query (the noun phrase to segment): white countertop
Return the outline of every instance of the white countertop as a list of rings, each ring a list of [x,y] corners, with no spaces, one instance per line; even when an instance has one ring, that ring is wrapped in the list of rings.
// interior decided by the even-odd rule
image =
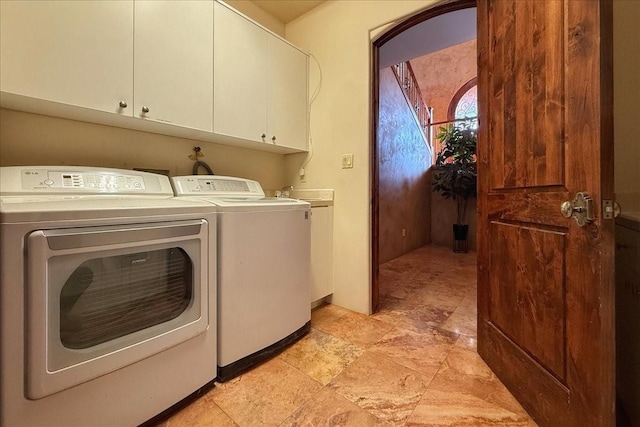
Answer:
[[[289,197],[306,201],[311,203],[311,207],[333,206],[334,200],[334,189],[303,189],[295,190],[295,189],[289,192]]]
[[[616,217],[616,223],[620,225],[640,231],[640,211],[636,211],[628,212],[623,211],[617,219]]]

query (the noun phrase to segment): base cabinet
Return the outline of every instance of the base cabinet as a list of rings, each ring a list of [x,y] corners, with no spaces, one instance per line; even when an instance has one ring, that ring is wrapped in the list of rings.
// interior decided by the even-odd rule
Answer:
[[[640,425],[640,282],[640,222],[624,221],[619,218],[616,227],[616,254],[615,258],[616,280],[616,381],[618,408],[618,419],[621,426],[627,425],[636,426]]]
[[[311,302],[312,303],[333,293],[333,206],[312,206],[311,211]]]

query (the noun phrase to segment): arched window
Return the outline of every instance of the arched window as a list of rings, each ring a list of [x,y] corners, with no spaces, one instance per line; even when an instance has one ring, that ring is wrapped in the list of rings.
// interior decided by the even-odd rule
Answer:
[[[477,129],[478,125],[477,86],[477,77],[474,77],[462,86],[454,95],[448,109],[448,120],[452,120],[469,118],[469,121],[455,122],[458,123],[468,123],[471,129]]]

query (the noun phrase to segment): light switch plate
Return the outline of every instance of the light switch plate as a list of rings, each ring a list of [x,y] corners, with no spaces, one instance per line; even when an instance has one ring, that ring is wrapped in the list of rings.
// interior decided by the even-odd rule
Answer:
[[[343,154],[342,157],[342,169],[346,169],[353,168],[353,154]]]

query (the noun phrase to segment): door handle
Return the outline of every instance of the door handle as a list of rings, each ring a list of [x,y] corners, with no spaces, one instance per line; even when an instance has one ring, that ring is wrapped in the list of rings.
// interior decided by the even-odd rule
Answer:
[[[593,201],[585,192],[578,192],[572,201],[566,201],[561,204],[560,211],[565,218],[569,218],[573,217],[577,221],[578,226],[583,227],[594,220],[593,207]]]

